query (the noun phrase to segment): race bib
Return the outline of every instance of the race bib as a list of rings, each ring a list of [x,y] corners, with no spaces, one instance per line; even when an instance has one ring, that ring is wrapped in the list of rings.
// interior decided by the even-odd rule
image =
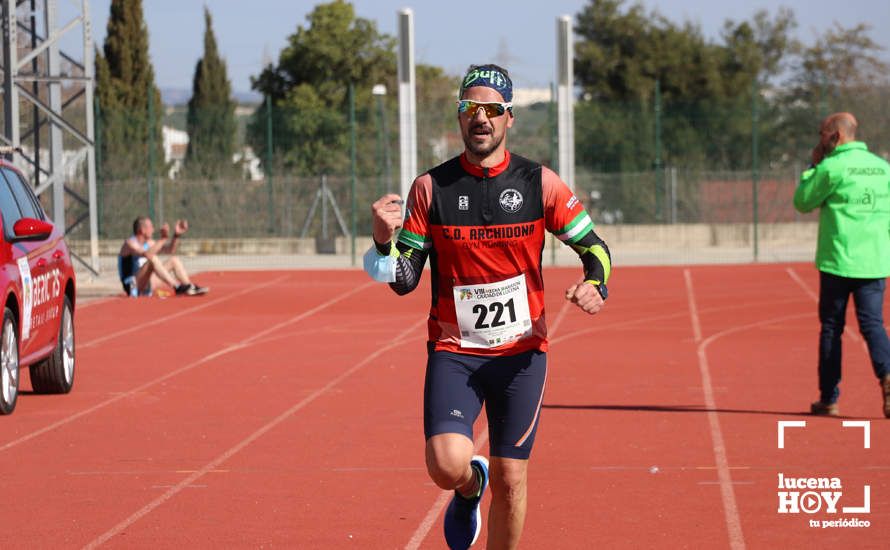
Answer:
[[[457,286],[453,288],[456,313],[461,338],[460,345],[466,348],[492,348],[520,340],[531,335],[531,320],[529,310],[525,276],[521,274],[515,277],[498,282],[473,285]]]

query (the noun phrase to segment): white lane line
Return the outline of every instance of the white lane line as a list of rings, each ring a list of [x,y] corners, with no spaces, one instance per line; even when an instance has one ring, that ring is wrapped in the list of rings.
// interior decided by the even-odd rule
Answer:
[[[789,275],[810,297],[814,301],[818,304],[819,300],[818,296],[797,273],[793,268],[787,266],[786,271]],[[861,337],[853,330],[846,330],[845,327],[844,334],[851,338],[855,342],[861,342],[863,348],[868,352],[867,345]]]
[[[324,386],[309,395],[229,449],[140,509],[86,545],[83,549],[93,549],[103,544],[169,500],[177,494],[192,485],[194,481],[215,470],[223,463],[255,441],[292,416],[301,409],[345,380],[366,365],[385,353],[405,342],[404,336],[414,331],[427,322],[425,317],[402,332],[390,343],[370,354],[364,359],[333,379]],[[335,300],[341,299],[369,285],[364,285],[350,292],[342,295]]]
[[[656,315],[622,321],[614,321],[604,326],[600,325],[574,331],[548,340],[553,344],[595,332],[632,327],[642,324],[652,325],[656,331],[659,327],[659,322],[688,317],[688,312],[680,311],[675,313]],[[757,302],[749,302],[723,307],[704,308],[699,313],[716,313],[740,310],[747,310],[764,306],[774,306],[778,304],[788,304],[799,303],[800,299],[787,299]]]
[[[259,285],[250,286],[240,291],[226,295],[218,299],[207,301],[199,305],[179,311],[175,313],[154,319],[150,321],[126,328],[89,341],[85,343],[78,343],[77,348],[81,349],[91,347],[117,337],[143,330],[145,328],[163,323],[172,319],[219,304],[243,295],[278,283],[288,278],[286,275]]]
[[[572,305],[571,301],[565,300],[554,322],[548,331],[548,337],[556,333],[563,320],[570,309],[570,307],[568,307]]]
[[[692,327],[694,341],[697,345],[701,341],[702,337],[701,326],[697,306],[692,289],[692,283],[690,269],[684,269],[684,276],[687,292],[686,292]]]
[[[699,367],[712,442],[712,447],[715,458],[726,523],[728,531],[730,546],[733,550],[743,550],[745,546],[744,539],[724,442],[717,412],[707,357],[705,349],[706,343],[701,343],[701,330],[698,316],[694,289],[690,271],[688,268],[683,270],[690,310],[690,315],[696,342]]]
[[[119,394],[80,412],[74,414],[0,446],[1,452],[35,438],[43,434],[70,423],[116,402],[136,394],[167,380],[207,363],[219,357],[244,348],[254,343],[258,339],[280,328],[299,321],[363,290],[375,282],[371,282],[355,288],[309,310],[257,333],[252,336],[206,356],[128,391]]]
[[[438,496],[405,547],[405,550],[417,550],[420,546],[435,523],[439,515],[445,507],[454,493],[454,491],[449,491],[443,490]],[[474,446],[474,452],[477,453],[487,441],[488,437],[488,428],[486,427],[480,435]]]
[[[794,269],[790,267],[786,267],[786,271],[789,275],[804,291],[812,300],[818,303],[818,296],[806,283],[797,273]]]
[[[80,310],[91,307],[96,305],[106,303],[118,299],[118,297],[107,297],[90,299],[88,298],[82,298],[78,299],[75,295],[76,300],[75,307],[75,313]]]

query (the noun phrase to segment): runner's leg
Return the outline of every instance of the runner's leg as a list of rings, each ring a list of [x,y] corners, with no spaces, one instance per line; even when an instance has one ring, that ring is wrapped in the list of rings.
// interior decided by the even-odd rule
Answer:
[[[431,351],[429,355],[424,389],[424,429],[426,440],[426,463],[430,478],[440,487],[447,490],[471,488],[475,481],[470,462],[474,453],[473,424],[481,411],[482,403],[481,393],[474,385],[474,372],[485,359],[446,352]]]
[[[177,282],[167,270],[158,256],[154,255],[146,261],[146,262],[140,269],[136,276],[137,283],[141,292],[149,288],[153,291],[161,288],[163,283],[175,288],[177,286]]]
[[[537,430],[547,373],[546,354],[538,351],[530,351],[514,356],[502,357],[492,361],[479,371],[485,398],[491,441],[490,478],[492,498],[489,514],[488,548],[505,549],[517,547],[523,530],[527,507],[527,467]]]
[[[178,281],[182,284],[191,284],[188,274],[182,263],[177,256],[172,256],[164,264],[166,269],[173,274]]]
[[[523,530],[527,507],[527,460],[492,456],[490,460],[490,485],[492,493],[491,507],[489,511],[488,536],[487,549],[512,549],[517,547]]]

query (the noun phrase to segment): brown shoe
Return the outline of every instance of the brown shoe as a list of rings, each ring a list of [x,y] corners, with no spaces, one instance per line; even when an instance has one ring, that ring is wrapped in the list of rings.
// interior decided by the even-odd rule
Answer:
[[[881,385],[883,396],[883,408],[885,418],[890,418],[890,375],[885,375],[881,381]]]
[[[829,404],[821,401],[812,402],[810,410],[811,414],[819,416],[839,416],[839,409],[837,403],[833,403]]]

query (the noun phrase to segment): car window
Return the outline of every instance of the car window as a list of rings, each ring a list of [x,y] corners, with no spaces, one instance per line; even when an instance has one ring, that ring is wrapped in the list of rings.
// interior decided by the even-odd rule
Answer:
[[[23,217],[17,203],[5,178],[0,178],[0,214],[2,214],[2,218],[4,233],[7,237],[13,235],[13,226],[16,221]]]
[[[42,211],[33,197],[33,194],[27,189],[27,185],[19,176],[16,172],[4,167],[0,169],[5,177],[12,191],[23,217],[43,219]]]

